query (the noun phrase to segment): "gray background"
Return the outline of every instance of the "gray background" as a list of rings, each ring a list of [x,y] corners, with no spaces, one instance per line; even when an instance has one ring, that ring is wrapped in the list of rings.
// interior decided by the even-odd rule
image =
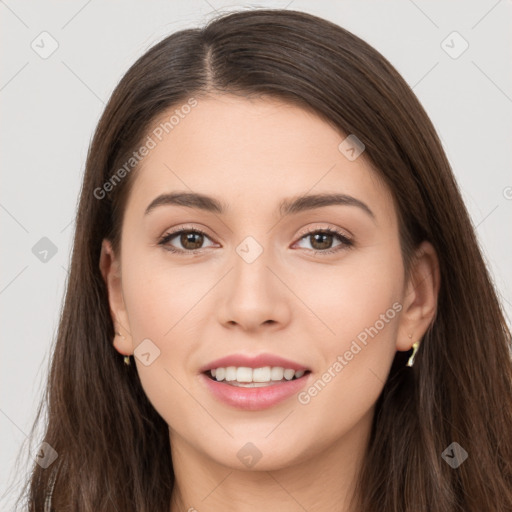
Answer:
[[[72,1],[64,2],[0,0],[0,43],[2,62],[0,81],[2,159],[0,201],[1,256],[0,297],[2,332],[0,367],[0,509],[9,510],[12,506],[11,493],[26,470],[24,465],[38,445],[39,438],[29,447],[27,438],[43,388],[57,326],[68,269],[75,212],[88,145],[105,104],[118,81],[131,64],[153,44],[174,31],[203,24],[215,13],[252,7],[275,7],[306,11],[334,21],[367,41],[389,60],[413,88],[436,127],[453,168],[510,323],[512,308],[512,242],[511,217],[512,205],[511,142],[512,82],[510,63],[512,59],[511,28],[512,0],[453,1],[429,2],[425,0],[373,1],[280,1],[253,3],[229,3],[218,0],[170,1]],[[20,468],[14,468],[13,462],[22,446],[26,453]],[[42,59],[41,52],[50,50],[53,39],[59,45],[55,53]],[[451,32],[456,31],[470,45],[465,52],[453,59],[465,43]],[[49,244],[41,239],[47,236],[57,253],[41,253]],[[39,36],[44,30],[52,36]]]

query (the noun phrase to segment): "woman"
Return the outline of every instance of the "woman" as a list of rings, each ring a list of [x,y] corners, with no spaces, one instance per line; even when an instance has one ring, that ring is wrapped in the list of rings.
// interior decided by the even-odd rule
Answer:
[[[409,87],[385,58],[363,41],[335,24],[302,12],[280,10],[256,10],[220,16],[203,28],[174,33],[152,48],[131,67],[116,88],[99,123],[88,156],[78,212],[71,270],[48,386],[48,421],[40,463],[35,464],[28,491],[30,510],[243,511],[247,510],[499,512],[512,511],[512,372],[509,331],[479,249],[473,228],[440,142],[429,119]]]

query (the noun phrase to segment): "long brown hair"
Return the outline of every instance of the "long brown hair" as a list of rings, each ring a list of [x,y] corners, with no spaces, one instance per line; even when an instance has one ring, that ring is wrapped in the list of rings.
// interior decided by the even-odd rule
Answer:
[[[167,109],[210,94],[227,93],[248,97],[271,96],[311,110],[344,134],[355,134],[365,144],[365,155],[392,191],[399,217],[402,254],[407,269],[414,248],[425,239],[437,250],[441,280],[437,315],[423,339],[412,368],[405,366],[409,352],[397,352],[387,381],[377,402],[372,430],[355,497],[358,510],[369,512],[427,511],[444,512],[512,511],[512,365],[510,355],[511,336],[477,242],[472,224],[433,124],[408,85],[384,57],[358,37],[330,22],[299,11],[263,9],[231,13],[212,20],[203,28],[183,30],[164,39],[136,61],[118,84],[101,118],[89,151],[79,204],[70,273],[45,396],[48,412],[43,440],[59,454],[55,462],[46,469],[35,463],[25,493],[30,511],[42,511],[48,494],[54,510],[168,512],[174,480],[167,425],[148,401],[133,364],[128,369],[112,343],[114,332],[105,285],[98,266],[102,238],[109,238],[118,252],[124,208],[137,165],[99,199],[99,192],[144,141],[153,122]],[[468,453],[468,459],[455,469],[441,455],[455,441]]]

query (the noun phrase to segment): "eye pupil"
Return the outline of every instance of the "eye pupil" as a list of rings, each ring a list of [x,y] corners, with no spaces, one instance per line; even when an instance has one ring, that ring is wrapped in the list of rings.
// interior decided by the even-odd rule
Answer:
[[[332,234],[324,233],[317,233],[312,235],[311,234],[313,241],[314,239],[315,243],[320,242],[319,246],[315,247],[315,244],[312,243],[312,245],[315,249],[319,250],[329,248],[332,242]],[[319,240],[318,237],[323,238],[324,238],[324,241]],[[325,241],[325,238],[328,238],[328,242]]]
[[[180,241],[183,247],[187,249],[192,250],[200,248],[203,242],[203,235],[199,233],[186,232],[181,234]],[[199,237],[199,241],[194,242],[194,237]],[[189,242],[191,242],[192,246],[189,246]]]

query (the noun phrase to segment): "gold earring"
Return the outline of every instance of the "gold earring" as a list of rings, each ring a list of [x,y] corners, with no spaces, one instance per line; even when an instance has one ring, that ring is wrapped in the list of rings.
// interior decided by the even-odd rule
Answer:
[[[414,360],[415,356],[420,344],[417,340],[412,346],[413,350],[413,352],[408,361],[407,364],[408,367],[412,367],[414,363]],[[410,338],[413,338],[411,337],[413,336],[409,335]]]

